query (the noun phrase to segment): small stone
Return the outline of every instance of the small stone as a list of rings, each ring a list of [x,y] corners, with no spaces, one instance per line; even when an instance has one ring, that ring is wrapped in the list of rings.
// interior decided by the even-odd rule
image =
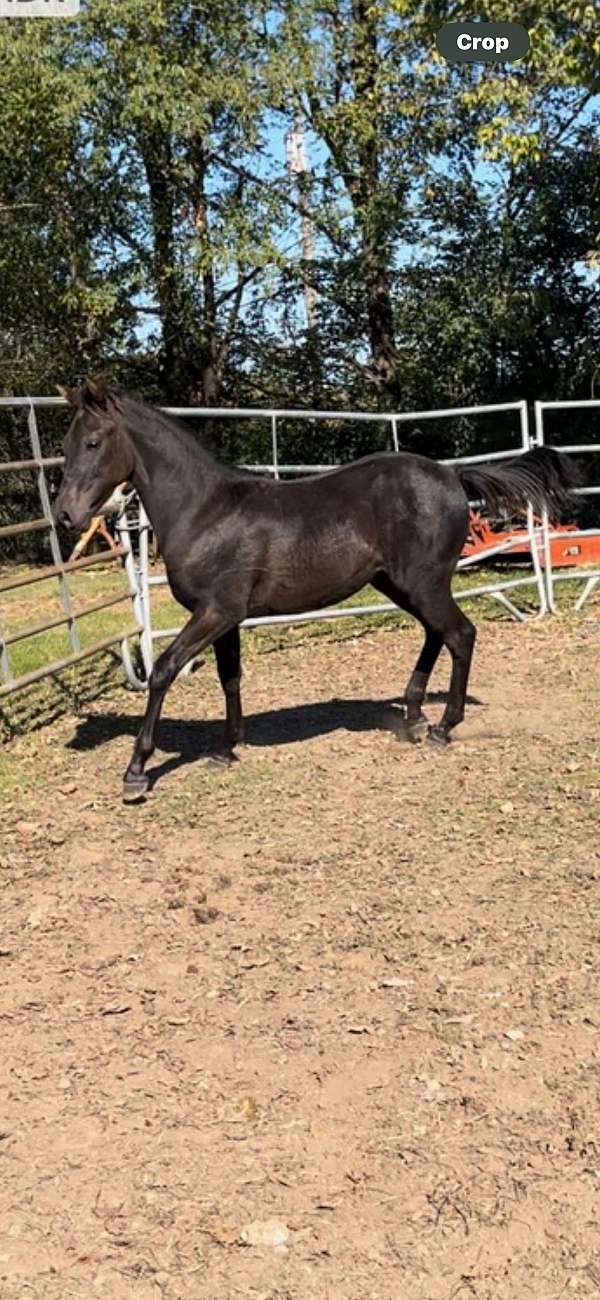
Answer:
[[[45,910],[41,905],[37,905],[31,912],[27,918],[27,925],[33,929],[38,928],[42,922],[45,914]]]
[[[287,1225],[281,1221],[273,1218],[262,1221],[255,1221],[244,1227],[239,1234],[239,1241],[241,1245],[250,1246],[268,1247],[280,1253],[286,1252],[290,1234]]]

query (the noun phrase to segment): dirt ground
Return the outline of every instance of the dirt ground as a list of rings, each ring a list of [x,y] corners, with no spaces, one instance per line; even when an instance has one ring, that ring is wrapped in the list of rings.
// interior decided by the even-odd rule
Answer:
[[[3,1300],[401,1300],[539,1300],[600,1296],[600,1012],[598,998],[600,943],[600,625],[592,611],[577,621],[481,625],[468,717],[447,754],[402,743],[398,700],[417,647],[418,633],[381,630],[340,644],[324,639],[248,659],[244,687],[249,742],[230,771],[213,771],[202,758],[221,727],[222,700],[210,662],[168,696],[151,798],[140,808],[120,805],[120,780],[144,700],[126,692],[6,747],[0,766],[3,793],[0,1106],[0,1295]],[[448,670],[441,664],[429,710],[435,717]]]

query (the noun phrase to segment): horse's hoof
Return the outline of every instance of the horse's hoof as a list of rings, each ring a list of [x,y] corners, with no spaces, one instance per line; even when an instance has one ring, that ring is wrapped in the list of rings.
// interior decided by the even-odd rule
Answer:
[[[422,718],[415,723],[407,726],[406,733],[408,739],[411,743],[416,744],[422,743],[428,735],[429,729],[429,725],[426,719]]]
[[[427,733],[427,744],[432,746],[433,748],[442,749],[446,748],[450,743],[450,737],[444,729],[438,726],[429,726]]]
[[[130,778],[125,778],[123,784],[123,802],[128,803],[135,803],[144,801],[149,787],[149,778],[143,774],[138,777]]]

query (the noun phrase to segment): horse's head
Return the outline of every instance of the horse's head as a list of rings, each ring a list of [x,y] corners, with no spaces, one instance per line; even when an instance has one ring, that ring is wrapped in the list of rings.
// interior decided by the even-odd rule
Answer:
[[[59,391],[76,410],[64,443],[65,461],[63,476],[55,507],[55,516],[58,522],[79,533],[83,532],[92,518],[117,486],[130,478],[134,467],[134,450],[122,418],[122,408],[118,392],[101,380],[88,380],[81,389],[59,387]]]

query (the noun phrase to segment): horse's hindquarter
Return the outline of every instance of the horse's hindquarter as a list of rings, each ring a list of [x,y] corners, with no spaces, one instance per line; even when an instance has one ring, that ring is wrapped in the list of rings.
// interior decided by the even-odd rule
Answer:
[[[425,561],[430,571],[454,570],[468,532],[468,507],[466,497],[457,475],[451,468],[417,455],[401,453],[389,458],[392,464],[377,486],[377,518],[384,551],[384,569],[399,586],[411,586],[415,570],[420,569]]]

